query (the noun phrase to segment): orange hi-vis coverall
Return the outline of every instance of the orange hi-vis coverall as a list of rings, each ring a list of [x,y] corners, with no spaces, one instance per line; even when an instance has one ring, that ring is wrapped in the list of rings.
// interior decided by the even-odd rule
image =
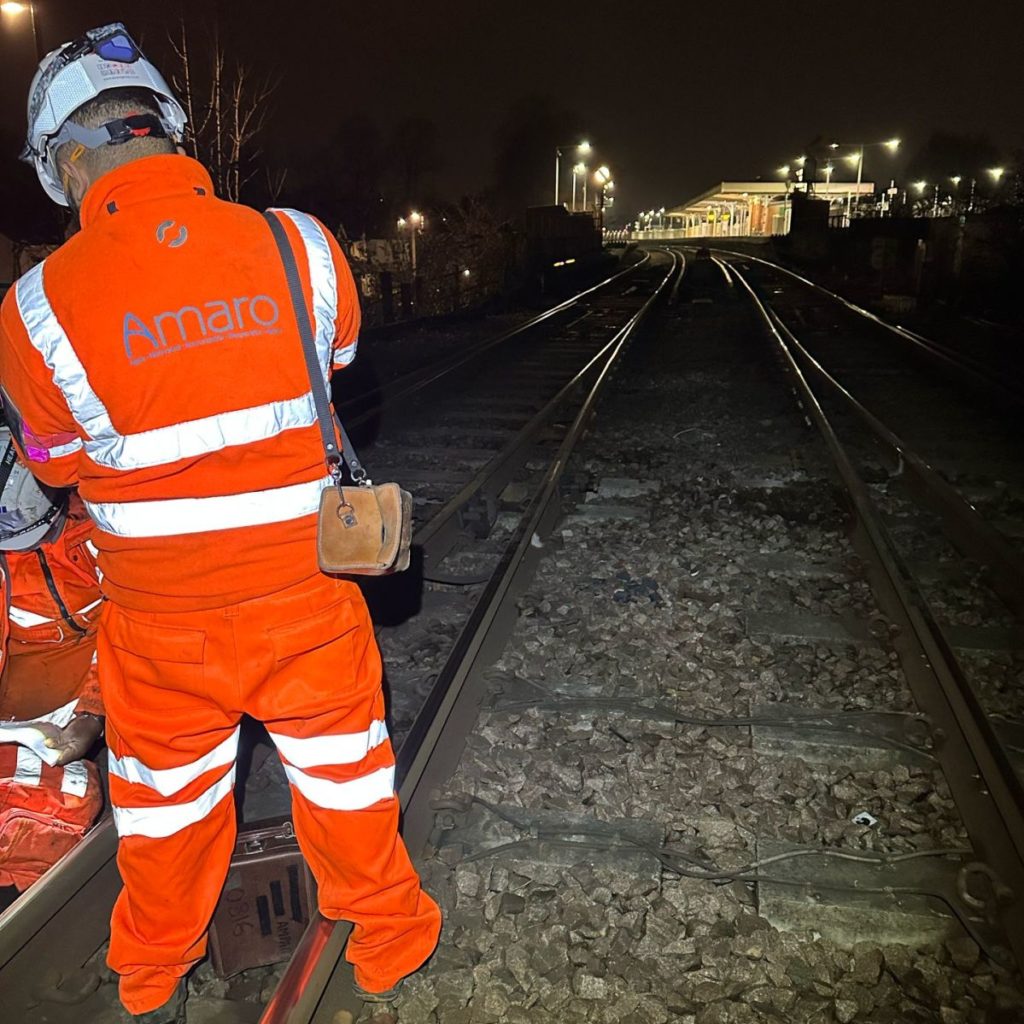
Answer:
[[[365,604],[355,585],[320,574],[315,553],[316,509],[327,478],[312,394],[283,267],[268,225],[254,210],[216,199],[206,170],[186,156],[142,158],[105,174],[87,191],[80,213],[82,230],[11,289],[0,314],[0,385],[12,433],[39,479],[55,485],[76,485],[95,524],[106,601],[97,642],[110,757],[111,800],[121,840],[118,861],[125,885],[113,913],[109,962],[121,975],[121,1000],[134,1015],[162,1006],[188,968],[204,955],[208,923],[225,878],[236,833],[232,793],[240,717],[246,713],[265,722],[286,767],[298,840],[318,882],[321,912],[355,923],[347,954],[363,988],[380,992],[422,964],[436,944],[441,914],[421,886],[398,834],[393,755],[384,720],[380,660]],[[336,240],[313,217],[279,210],[297,259],[325,379],[354,358],[360,316],[354,282]]]
[[[94,560],[88,546],[93,527],[85,517],[72,517],[58,539],[25,553],[8,553],[0,558],[0,587],[7,614],[0,617],[0,723],[24,723],[42,719],[62,726],[76,713],[103,714],[94,659],[101,598]],[[80,759],[61,767],[49,766],[32,749],[16,743],[0,743],[0,886],[13,885],[23,891],[80,841],[102,808],[102,793],[96,766]]]

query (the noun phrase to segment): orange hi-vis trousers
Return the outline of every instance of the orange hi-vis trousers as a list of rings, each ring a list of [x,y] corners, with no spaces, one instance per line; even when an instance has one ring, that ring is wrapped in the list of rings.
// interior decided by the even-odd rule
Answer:
[[[164,1005],[181,977],[205,953],[207,928],[226,876],[237,833],[233,790],[240,719],[244,712],[264,722],[279,751],[291,786],[294,825],[302,850],[318,882],[320,910],[326,917],[354,922],[347,952],[360,986],[381,992],[420,966],[436,947],[441,912],[424,892],[398,833],[399,806],[394,791],[394,757],[384,721],[380,658],[365,603],[353,583],[318,576],[273,595],[214,610],[163,613],[127,610],[108,601],[101,620],[98,641],[100,683],[107,714],[111,801],[120,838],[118,864],[125,885],[114,908],[108,962],[120,975],[121,1001],[133,1015]]]

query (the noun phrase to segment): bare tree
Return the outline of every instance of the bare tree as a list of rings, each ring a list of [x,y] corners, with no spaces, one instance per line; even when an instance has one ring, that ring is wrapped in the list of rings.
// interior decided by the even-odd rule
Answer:
[[[265,125],[272,96],[278,84],[271,77],[260,78],[248,67],[238,61],[229,67],[216,28],[212,34],[209,45],[198,52],[191,42],[185,22],[182,18],[177,36],[169,39],[179,64],[171,79],[189,119],[184,143],[187,150],[207,166],[218,194],[237,202],[245,185],[257,173],[254,165],[261,153],[259,137]],[[283,186],[283,175],[278,182],[278,192]]]
[[[265,184],[267,193],[270,198],[271,205],[278,205],[285,186],[288,174],[288,168],[273,168],[267,166],[264,168],[265,174]]]

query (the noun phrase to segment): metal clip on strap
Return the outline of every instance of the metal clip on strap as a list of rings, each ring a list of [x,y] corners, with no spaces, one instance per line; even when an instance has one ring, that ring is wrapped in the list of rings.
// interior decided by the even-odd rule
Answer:
[[[346,431],[336,413],[332,416],[326,379],[317,355],[314,335],[296,261],[282,222],[276,214],[266,210],[263,215],[271,230],[283,264],[301,341],[325,455],[325,462],[329,473],[340,489],[342,482],[342,460],[347,466],[353,481],[359,486],[371,486],[365,470],[360,462]],[[335,421],[338,426],[343,442],[343,449],[339,452],[333,427]]]

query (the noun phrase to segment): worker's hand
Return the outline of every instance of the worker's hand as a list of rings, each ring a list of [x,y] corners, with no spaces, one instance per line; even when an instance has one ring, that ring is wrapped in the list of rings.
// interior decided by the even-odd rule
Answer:
[[[81,759],[103,732],[103,719],[90,714],[82,714],[74,717],[65,727],[61,728],[44,723],[35,723],[34,727],[39,729],[46,738],[46,746],[61,753],[55,765],[60,766]]]

